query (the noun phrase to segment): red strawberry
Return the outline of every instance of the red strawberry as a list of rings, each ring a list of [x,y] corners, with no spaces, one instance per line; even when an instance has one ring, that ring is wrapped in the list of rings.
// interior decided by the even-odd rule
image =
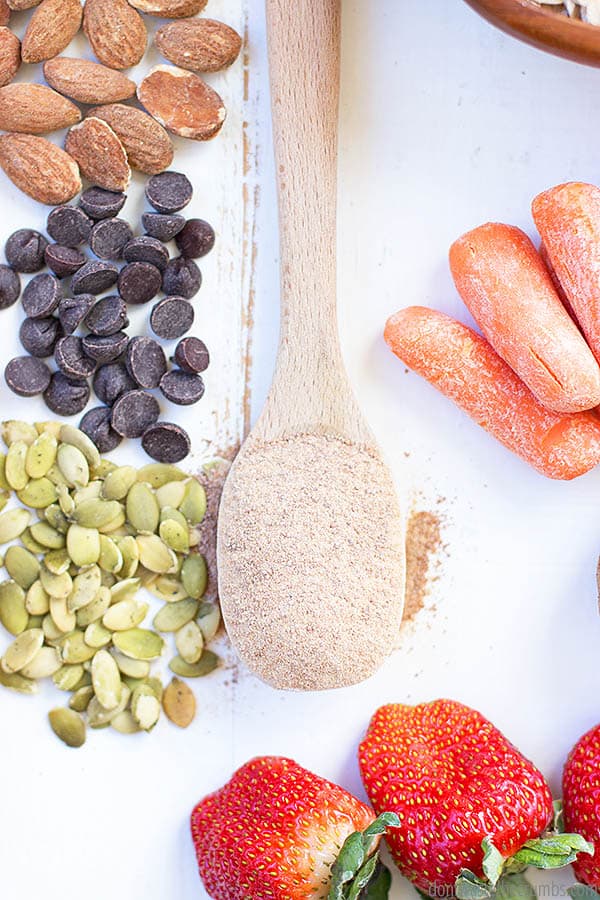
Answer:
[[[394,859],[402,872],[421,890],[433,896],[451,896],[460,870],[469,869],[478,878],[489,873],[481,843],[488,838],[503,857],[511,857],[530,839],[538,837],[549,824],[553,810],[549,788],[541,773],[481,714],[457,702],[440,700],[419,706],[391,705],[380,708],[372,719],[368,732],[359,749],[359,760],[364,785],[376,811],[388,808],[399,816],[401,826],[389,834],[388,840]],[[498,878],[504,862],[499,857]]]
[[[386,898],[390,874],[377,862],[376,845],[387,824],[398,824],[395,816],[376,821],[372,810],[343,789],[304,769],[291,760],[277,757],[264,757],[252,760],[236,772],[228,784],[199,803],[192,813],[191,826],[200,874],[210,896],[216,900],[311,900],[332,897],[345,900],[350,884],[360,887],[369,883],[375,890],[363,896]]]
[[[565,765],[563,776],[563,795],[565,828],[579,833],[599,849],[594,855],[580,857],[574,864],[574,870],[578,880],[600,891],[600,724],[583,736],[571,751]]]

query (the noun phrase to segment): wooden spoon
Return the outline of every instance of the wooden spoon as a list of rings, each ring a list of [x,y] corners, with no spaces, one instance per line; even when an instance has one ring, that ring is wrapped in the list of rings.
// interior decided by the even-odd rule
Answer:
[[[319,690],[356,683],[373,674],[393,648],[400,626],[404,596],[404,553],[401,520],[394,487],[373,436],[360,411],[347,378],[339,346],[336,312],[336,200],[340,38],[340,0],[266,0],[275,152],[278,181],[281,252],[281,335],[274,381],[262,415],[240,451],[225,486],[220,509],[218,549],[220,599],[228,632],[242,659],[261,678],[281,689]]]

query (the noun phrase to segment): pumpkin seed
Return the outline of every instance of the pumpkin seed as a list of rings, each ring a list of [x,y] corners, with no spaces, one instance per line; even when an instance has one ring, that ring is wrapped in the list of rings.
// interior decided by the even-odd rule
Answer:
[[[72,495],[75,506],[78,506],[86,500],[101,499],[102,483],[101,481],[90,481],[86,486],[77,489],[72,492]]]
[[[29,527],[22,532],[20,536],[21,542],[26,549],[35,554],[40,554],[45,552],[47,548],[35,541],[32,536]]]
[[[121,673],[125,676],[136,679],[142,679],[148,677],[150,670],[150,664],[148,661],[129,658],[121,653],[113,647],[111,651]]]
[[[184,662],[192,665],[198,662],[202,655],[204,648],[204,638],[201,630],[195,621],[190,621],[177,631],[175,638],[175,643],[177,651]]]
[[[22,675],[28,678],[34,679],[41,679],[49,677],[56,673],[62,667],[62,661],[60,653],[56,648],[42,646],[32,660],[21,671]]]
[[[68,609],[67,600],[67,596],[59,597],[50,595],[50,614],[55,625],[64,635],[70,634],[76,627],[76,620],[75,613]],[[43,581],[42,583],[47,592],[50,593]],[[52,576],[55,577],[64,577],[62,576]]]
[[[30,532],[34,540],[44,547],[50,549],[64,549],[66,542],[65,536],[59,531],[46,522],[38,522],[30,527]]]
[[[177,552],[189,552],[189,530],[186,523],[185,527],[179,522],[170,518],[162,521],[159,528],[159,533],[160,537],[168,547]]]
[[[45,591],[40,580],[36,580],[29,588],[25,600],[25,607],[31,616],[46,615],[49,611],[49,597]],[[0,584],[0,606],[1,604],[1,593],[2,587]]]
[[[73,694],[69,701],[69,707],[77,712],[81,713],[85,712],[94,694],[93,686],[89,685],[77,689]]]
[[[171,682],[164,691],[162,702],[163,709],[168,718],[176,725],[181,728],[187,728],[194,719],[196,711],[196,702],[194,694],[187,684],[174,677]]]
[[[160,510],[154,493],[147,483],[136,482],[131,488],[127,496],[126,507],[127,518],[138,534],[151,534],[155,532],[159,524]]]
[[[155,726],[160,716],[161,706],[159,701],[150,687],[143,684],[136,688],[133,692],[131,700],[131,712],[134,718],[142,730],[149,731]]]
[[[91,439],[81,430],[69,424],[63,424],[60,430],[60,440],[64,443],[75,447],[82,452],[90,466],[99,466],[101,459],[98,449]]]
[[[116,583],[111,588],[111,605],[117,604],[122,601],[133,599],[138,592],[141,583],[139,578],[123,579]]]
[[[0,488],[6,491],[10,490],[10,486],[6,478],[5,474],[6,454],[0,452]]]
[[[144,588],[150,589],[155,583],[159,576],[155,573],[151,572],[141,565],[138,565],[137,576],[140,580],[141,584]]]
[[[0,513],[0,544],[4,544],[14,540],[21,535],[24,530],[28,527],[31,516],[30,511],[20,508]]]
[[[116,582],[116,577],[110,573],[102,571],[102,585],[110,590]]]
[[[220,660],[218,656],[210,650],[205,650],[199,661],[194,664],[187,663],[179,656],[174,657],[169,664],[169,668],[177,675],[181,677],[188,678],[202,677],[208,675],[218,667]]]
[[[86,500],[74,508],[72,517],[76,523],[85,527],[99,529],[111,523],[122,511],[121,505],[116,501],[107,501],[98,498],[94,499]]]
[[[179,481],[184,480],[189,477],[176,466],[168,464],[158,463],[151,463],[139,469],[137,473],[137,480],[141,482],[148,482],[152,488],[159,488],[170,481]]]
[[[186,489],[186,481],[170,481],[160,487],[156,491],[156,498],[161,510],[166,507],[178,508],[183,501]]]
[[[166,605],[154,616],[153,625],[159,632],[176,632],[194,618],[198,611],[198,601],[188,598],[177,602],[173,602]]]
[[[56,625],[49,612],[43,619],[41,626],[48,644],[53,645],[63,639],[65,635]]]
[[[29,447],[27,451],[25,463],[26,470],[30,478],[37,479],[45,476],[56,460],[58,445],[56,438],[47,432],[44,432],[37,437]]]
[[[2,490],[4,491],[0,491],[0,511],[5,508],[10,498],[10,492]]]
[[[2,423],[1,429],[4,442],[9,447],[16,442],[23,442],[28,446],[34,442],[38,436],[37,430],[31,424],[17,420],[7,420]]]
[[[16,545],[9,547],[6,553],[4,564],[10,577],[25,590],[28,590],[31,586],[38,578],[40,571],[40,565],[36,556],[31,553],[23,547]]]
[[[5,466],[5,476],[11,488],[16,491],[24,489],[30,479],[25,468],[25,463],[27,452],[27,444],[22,441],[17,441],[10,446],[7,454]]]
[[[162,701],[163,691],[163,687],[162,683],[158,677],[149,677],[145,680],[145,684],[150,688],[157,698],[159,702]]]
[[[82,487],[88,484],[90,475],[88,462],[85,456],[80,449],[70,444],[64,443],[59,446],[57,454],[57,463],[59,470],[66,482],[71,487]]]
[[[158,535],[153,534],[151,535],[141,535],[136,538],[137,546],[138,544],[140,562],[148,569],[153,572],[160,574],[167,574],[177,570],[177,566],[178,562],[175,554],[163,541]]]
[[[62,658],[65,663],[73,665],[85,663],[93,658],[97,651],[96,648],[90,647],[85,641],[83,632],[79,631],[74,631],[66,636],[62,642]]]
[[[138,567],[140,555],[138,546],[136,540],[133,536],[128,536],[119,540],[117,544],[123,558],[123,564],[119,572],[120,577],[124,579],[130,578],[134,576]]]
[[[69,487],[67,481],[59,468],[57,462],[47,471],[46,476],[57,488],[62,487]]]
[[[51,598],[57,598],[64,599],[66,608],[66,599],[72,591],[73,583],[70,573],[66,572],[58,575],[51,572],[43,565],[40,570],[40,579],[45,591],[49,594]]]
[[[36,628],[41,628],[44,618],[42,614],[38,615],[30,616],[27,625],[27,629]]]
[[[0,621],[6,630],[13,636],[17,636],[25,631],[28,625],[29,617],[25,602],[25,593],[21,586],[11,580],[0,583]]]
[[[154,583],[146,587],[150,592],[159,599],[167,603],[175,603],[186,599],[189,595],[179,580],[174,576],[160,576],[158,577],[154,575]]]
[[[74,748],[79,748],[85,743],[86,735],[85,723],[80,715],[72,709],[62,708],[57,708],[49,712],[48,716],[51,728],[60,740],[64,742],[67,746]]]
[[[44,643],[44,634],[42,629],[32,629],[22,632],[8,647],[0,663],[0,665],[5,672],[9,674],[18,672],[30,663]]]
[[[164,641],[158,634],[146,629],[134,628],[129,630],[115,633],[113,637],[113,645],[126,656],[139,660],[151,660],[160,657],[164,648]]]
[[[115,469],[106,476],[103,483],[102,494],[105,499],[110,500],[124,500],[127,496],[130,489],[137,480],[137,472],[135,468],[131,466],[122,466]]]
[[[101,458],[100,463],[96,466],[93,467],[93,471],[91,473],[95,479],[104,479],[109,474],[117,468],[117,465],[108,459]]]
[[[123,684],[121,692],[121,698],[118,706],[111,710],[108,710],[103,707],[96,696],[91,699],[87,711],[90,727],[95,728],[101,728],[107,726],[112,722],[113,718],[126,709],[129,703],[131,696],[131,692],[127,685]]]
[[[58,484],[56,487],[59,506],[64,516],[70,516],[74,509],[75,505],[74,501],[69,492],[67,485]]]
[[[68,607],[71,612],[75,612],[91,603],[96,598],[101,586],[101,570],[97,565],[93,565],[74,578],[72,591],[68,598]]]
[[[71,563],[70,557],[65,549],[48,551],[44,556],[44,565],[52,574],[59,575],[69,571]]]
[[[121,734],[130,734],[139,733],[141,729],[139,725],[130,710],[124,710],[113,717],[110,723],[111,727]]]
[[[38,479],[31,479],[22,490],[17,491],[17,497],[24,505],[34,509],[44,509],[55,502],[57,498],[56,487],[46,476]]]
[[[92,565],[98,562],[101,550],[100,535],[97,529],[82,526],[77,524],[74,524],[69,527],[66,538],[67,550],[74,564],[83,567]]]
[[[21,673],[5,673],[0,667],[0,685],[20,693],[29,695],[37,693],[38,687],[36,682],[23,676]]]
[[[99,544],[100,550],[98,562],[102,570],[109,573],[117,573],[123,567],[123,556],[116,542],[111,538],[105,535],[99,535]]]
[[[122,508],[117,516],[105,525],[103,526],[99,526],[99,531],[104,534],[113,534],[117,537],[119,530],[124,526],[126,519],[125,512]]]
[[[113,710],[118,706],[121,700],[122,688],[120,673],[116,662],[108,651],[101,649],[95,655],[92,661],[91,674],[95,694],[101,705],[107,710]]]
[[[116,632],[125,632],[137,627],[144,619],[148,611],[148,603],[140,603],[135,600],[130,598],[116,603],[110,607],[104,615],[102,620],[104,627]]]
[[[61,508],[59,503],[54,503],[45,508],[43,515],[46,522],[52,527],[64,535],[67,533],[69,526],[68,520]]]
[[[189,596],[198,599],[202,597],[206,590],[208,582],[208,572],[205,558],[199,554],[192,554],[184,560],[181,571],[181,581],[184,588]]]
[[[78,689],[79,683],[84,675],[84,670],[81,664],[72,665],[65,664],[52,677],[53,682],[58,689],[68,692]]]
[[[38,435],[43,433],[47,433],[54,437],[58,440],[60,432],[61,423],[57,421],[52,420],[50,421],[43,421],[35,422],[34,426]]]
[[[196,478],[192,478],[187,484],[183,501],[179,505],[179,510],[183,514],[190,525],[197,525],[201,523],[205,516],[207,505],[206,492]]]
[[[101,624],[100,622],[96,621],[87,626],[84,635],[84,640],[89,647],[97,648],[106,647],[112,641],[112,633]]]
[[[85,607],[78,610],[76,614],[77,618],[77,625],[81,628],[85,628],[93,622],[99,621],[111,604],[111,596],[109,588],[101,586],[95,599]]]

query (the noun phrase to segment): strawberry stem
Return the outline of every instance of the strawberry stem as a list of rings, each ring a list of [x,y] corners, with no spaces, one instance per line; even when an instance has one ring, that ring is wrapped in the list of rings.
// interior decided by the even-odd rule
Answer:
[[[400,823],[398,816],[392,813],[383,813],[363,832],[355,832],[347,838],[336,861],[331,868],[332,880],[328,900],[387,900],[391,883],[390,873],[380,860],[376,849],[380,838],[390,827],[399,827]]]

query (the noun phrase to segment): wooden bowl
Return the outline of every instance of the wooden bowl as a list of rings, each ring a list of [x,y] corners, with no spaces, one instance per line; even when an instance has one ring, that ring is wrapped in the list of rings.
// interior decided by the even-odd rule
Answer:
[[[509,34],[537,47],[567,59],[593,66],[600,67],[600,27],[539,8],[527,0],[465,0],[469,5],[486,19]]]

